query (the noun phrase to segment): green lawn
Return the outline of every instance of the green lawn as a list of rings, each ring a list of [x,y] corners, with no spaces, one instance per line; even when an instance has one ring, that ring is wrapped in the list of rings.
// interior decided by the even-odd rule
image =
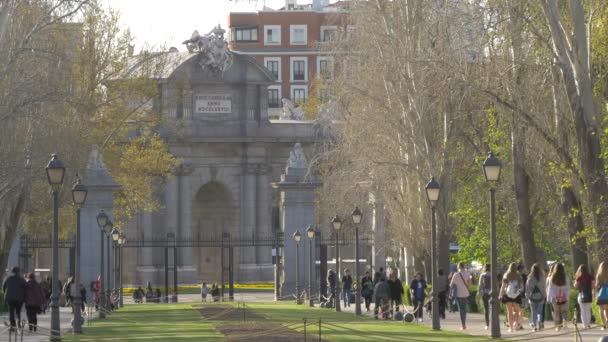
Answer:
[[[428,327],[397,322],[372,320],[368,317],[355,318],[351,313],[336,313],[328,309],[312,308],[291,303],[246,303],[247,311],[259,317],[245,317],[247,324],[255,324],[254,322],[287,326],[298,331],[303,332],[303,317],[308,321],[307,331],[309,339],[318,338],[318,323],[320,318],[322,325],[322,339],[332,341],[448,341],[452,342],[463,341],[482,341],[486,338],[470,336],[454,332],[433,332]],[[117,341],[140,340],[173,341],[221,341],[226,339],[216,330],[216,326],[236,325],[243,324],[240,317],[237,321],[208,321],[194,309],[198,307],[218,305],[214,303],[190,305],[185,303],[170,305],[149,304],[127,305],[104,320],[95,320],[83,327],[84,334],[80,336],[65,335],[63,341]],[[240,305],[236,303],[223,303],[222,305]],[[260,341],[265,339],[260,336]]]

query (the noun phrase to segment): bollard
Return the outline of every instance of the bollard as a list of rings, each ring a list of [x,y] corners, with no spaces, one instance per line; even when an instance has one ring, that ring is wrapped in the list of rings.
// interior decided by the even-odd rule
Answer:
[[[319,318],[318,325],[318,330],[319,342],[323,341],[322,340],[322,325],[321,318]]]

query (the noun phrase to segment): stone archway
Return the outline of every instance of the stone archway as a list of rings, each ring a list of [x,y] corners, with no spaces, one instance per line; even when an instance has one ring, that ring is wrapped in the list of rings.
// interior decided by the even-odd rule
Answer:
[[[196,194],[192,207],[192,231],[194,239],[221,239],[222,233],[233,231],[235,212],[233,204],[233,198],[228,188],[224,185],[218,182],[212,181],[202,186]],[[193,255],[198,279],[209,283],[220,282],[221,272],[221,263],[220,248],[199,247],[195,249]]]

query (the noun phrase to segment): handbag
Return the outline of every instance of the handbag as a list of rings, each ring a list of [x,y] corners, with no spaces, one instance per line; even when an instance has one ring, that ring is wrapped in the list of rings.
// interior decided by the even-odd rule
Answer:
[[[602,285],[600,288],[597,299],[599,305],[600,304],[607,304],[608,302],[608,285]]]
[[[457,286],[454,284],[450,286],[449,293],[448,295],[450,299],[453,299],[457,297]]]

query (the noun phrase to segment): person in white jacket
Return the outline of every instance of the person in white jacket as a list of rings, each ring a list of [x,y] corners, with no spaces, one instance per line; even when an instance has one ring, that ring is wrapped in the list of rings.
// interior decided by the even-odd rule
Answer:
[[[561,263],[557,263],[548,281],[547,294],[547,301],[553,305],[554,311],[554,320],[557,332],[564,326],[567,319],[568,307],[568,301],[570,293],[570,286],[568,278],[565,273],[564,267]]]

